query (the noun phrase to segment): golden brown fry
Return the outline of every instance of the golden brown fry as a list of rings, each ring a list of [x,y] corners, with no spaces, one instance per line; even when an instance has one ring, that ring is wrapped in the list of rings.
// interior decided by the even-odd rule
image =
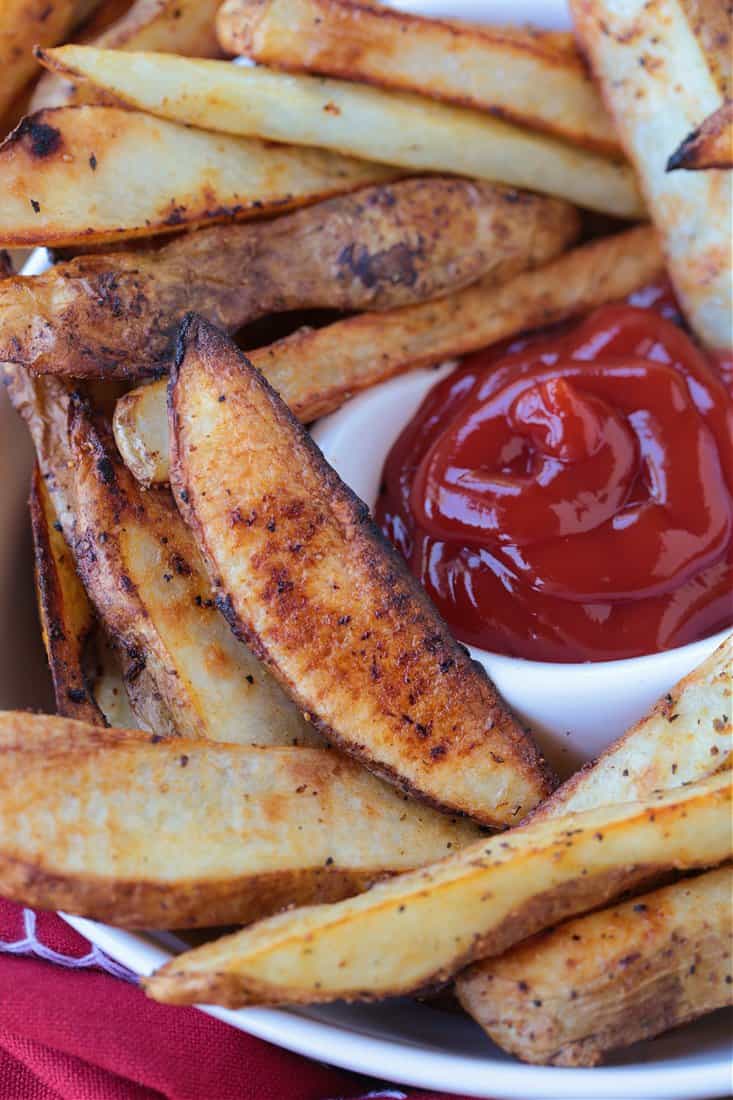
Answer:
[[[309,72],[413,92],[460,105],[480,109],[526,126],[547,131],[565,139],[616,154],[620,151],[611,121],[579,57],[543,46],[541,39],[523,38],[496,28],[426,18],[382,7],[344,0],[229,0],[220,7],[216,25],[220,40],[229,52],[246,54],[261,63],[294,72]]]
[[[725,0],[680,0],[681,5],[705,55],[709,67],[723,95],[728,96],[733,95],[733,83],[731,79],[731,70],[733,66],[733,53],[731,49],[731,15],[730,4]]]
[[[657,789],[666,790],[705,778],[733,764],[733,715],[731,705],[731,679],[733,672],[732,635],[712,655],[657,702],[648,714],[626,732],[596,760],[570,777],[549,799],[534,811],[532,818],[542,819],[591,809],[604,804],[644,799]]]
[[[535,746],[505,708],[483,670],[457,644],[420,587],[370,521],[367,508],[341,482],[279,398],[225,335],[195,316],[182,327],[175,371],[171,377],[172,477],[177,502],[207,562],[217,602],[237,636],[248,641],[324,735],[388,780],[444,809],[466,813],[487,825],[506,826],[548,794],[550,784]]]
[[[640,228],[578,248],[532,273],[522,274],[498,289],[490,279],[436,302],[375,314],[368,314],[341,321],[316,331],[301,330],[286,339],[248,354],[250,359],[304,424],[335,410],[352,395],[402,371],[472,351],[527,330],[566,319],[625,296],[661,275],[664,265],[653,229]],[[165,380],[134,390],[119,400],[114,418],[115,439],[124,461],[144,485],[168,483],[169,451]]]
[[[10,246],[85,244],[170,232],[189,226],[286,210],[390,178],[394,173],[378,165],[370,165],[321,150],[297,148],[187,128],[137,112],[102,106],[82,106],[40,111],[24,120],[0,147],[0,243]]]
[[[721,930],[722,908],[713,904],[719,889],[690,921],[684,915],[689,907],[686,882],[636,902],[647,916],[640,918],[634,905],[604,911],[513,949],[500,958],[478,962],[458,979],[457,990],[464,1006],[502,1047],[528,1060],[587,1065],[599,1060],[604,1050],[637,1041],[718,1006],[722,982],[705,977],[698,952],[714,952],[723,934],[730,943],[731,915],[728,891],[728,922]],[[655,791],[702,780],[731,765],[731,639],[727,639],[710,658],[677,684],[654,708],[594,762],[574,775],[529,817],[532,822],[593,810],[603,805],[647,798]],[[697,908],[698,893],[692,891],[692,908]],[[683,937],[677,928],[680,922],[688,927]]]
[[[455,990],[463,1006],[498,1045],[526,1062],[570,1066],[598,1065],[606,1052],[656,1035],[733,1002],[731,978],[731,929],[733,925],[733,869],[729,866],[685,880],[602,911],[566,923],[530,939],[505,954],[472,967],[458,977]]]
[[[74,400],[70,420],[70,442],[76,488],[76,554],[79,571],[107,632],[138,666],[145,668],[180,735],[243,744],[276,745],[320,743],[320,739],[255,657],[233,637],[214,605],[210,586],[192,536],[178,514],[169,493],[161,491],[143,493],[117,456],[102,427],[96,426],[85,404]]]
[[[53,682],[57,710],[61,715],[86,721],[94,725],[106,725],[105,718],[94,699],[84,676],[84,651],[95,626],[94,612],[76,570],[71,552],[60,528],[51,499],[37,465],[34,470],[30,499],[30,510],[35,552],[35,580],[42,634]]]
[[[174,958],[144,984],[153,998],[171,1003],[215,1003],[229,1005],[326,1002],[333,1000],[367,1000],[412,992],[448,978],[476,958],[500,952],[544,928],[608,902],[662,872],[712,866],[732,857],[730,777],[722,776],[638,803],[610,807],[553,821],[540,821],[477,843],[421,871],[400,876],[350,900],[288,912]]]
[[[156,53],[122,53],[81,46],[68,46],[39,53],[40,60],[48,67],[74,78],[90,80],[128,105],[169,119],[226,133],[254,135],[278,142],[291,142],[333,150],[418,173],[428,171],[447,172],[533,190],[569,200],[575,204],[620,217],[636,219],[644,216],[644,208],[630,166],[537,131],[530,131],[491,117],[487,113],[430,100],[418,95],[327,78],[279,73],[264,66],[243,67],[222,61],[197,60]]]
[[[300,308],[324,307],[343,310],[387,309],[433,298],[485,277],[487,287],[554,257],[579,235],[578,213],[568,204],[491,185],[450,178],[429,177],[376,186],[334,198],[275,220],[251,225],[221,226],[181,237],[157,251],[120,252],[75,258],[40,275],[7,281],[0,290],[0,356],[19,361],[38,372],[57,373],[73,377],[136,378],[168,369],[176,332],[185,313],[192,309],[230,332],[265,314]]]
[[[94,18],[82,28],[78,41],[109,49],[124,50],[153,50],[198,57],[218,57],[223,53],[217,41],[214,25],[219,0],[138,0],[130,6],[129,0],[107,0],[107,7],[117,11],[111,19],[108,14],[104,21]],[[104,94],[88,85],[71,83],[52,73],[45,73],[38,84],[31,102],[32,110],[55,106],[104,102]]]
[[[733,100],[728,100],[725,104],[705,120],[697,129],[692,131],[683,141],[667,162],[667,171],[682,170],[733,169]]]
[[[94,0],[3,0],[0,16],[0,72],[2,76],[0,83],[0,116],[8,109],[14,98],[21,93],[36,71],[36,64],[33,54],[33,47],[38,44],[50,46],[63,41],[72,27],[95,7]]]
[[[128,927],[163,928],[245,923],[293,903],[342,898],[389,874],[420,865],[476,839],[478,828],[410,802],[348,760],[327,749],[242,747],[178,739],[158,742],[140,731],[107,731],[60,719],[11,713],[0,716],[0,756],[4,756],[0,779],[0,895],[42,908],[62,909]]]
[[[733,254],[730,247],[731,207],[731,180],[729,174],[713,170],[702,173],[667,173],[666,166],[670,152],[705,117],[721,106],[721,95],[678,0],[632,0],[620,6],[607,0],[570,0],[579,40],[588,54],[629,157],[637,169],[651,215],[658,228],[675,288],[690,325],[703,343],[714,350],[733,347]]]

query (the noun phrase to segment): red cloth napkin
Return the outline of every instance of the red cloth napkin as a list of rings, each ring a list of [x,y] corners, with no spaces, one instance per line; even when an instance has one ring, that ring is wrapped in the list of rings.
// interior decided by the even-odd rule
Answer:
[[[0,1097],[4,1100],[291,1100],[447,1100],[438,1094],[381,1084],[295,1055],[217,1021],[195,1009],[165,1006],[149,1001],[137,986],[134,976],[100,952],[53,913],[34,913],[0,899]]]

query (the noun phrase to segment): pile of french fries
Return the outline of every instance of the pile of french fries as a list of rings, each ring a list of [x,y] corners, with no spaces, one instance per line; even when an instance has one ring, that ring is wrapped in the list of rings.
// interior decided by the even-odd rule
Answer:
[[[611,1051],[731,1003],[731,639],[595,762],[558,787],[532,740],[444,624],[413,577],[311,441],[306,425],[377,382],[621,300],[669,271],[693,334],[712,351],[731,349],[730,60],[722,40],[725,5],[709,0],[572,0],[577,36],[424,19],[352,0],[105,0],[7,4],[0,14],[0,116],[9,134],[0,148],[0,247],[53,249],[54,264],[40,276],[20,276],[0,260],[0,362],[9,397],[28,425],[37,453],[31,496],[38,604],[59,716],[0,714],[0,893],[29,905],[73,912],[129,928],[245,927],[179,955],[144,983],[150,996],[173,1004],[300,1004],[406,995],[451,982],[462,1005],[500,1046],[529,1062],[593,1066]]]

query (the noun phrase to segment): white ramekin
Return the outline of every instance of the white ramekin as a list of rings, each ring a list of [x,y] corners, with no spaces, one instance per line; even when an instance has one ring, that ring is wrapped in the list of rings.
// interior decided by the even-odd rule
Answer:
[[[482,664],[511,708],[531,727],[550,762],[560,773],[567,773],[599,752],[646,712],[652,703],[708,656],[722,642],[729,630],[665,653],[605,662],[564,664],[530,661],[471,648],[472,656]],[[382,384],[352,399],[342,409],[317,423],[313,436],[344,481],[370,506],[374,505],[385,455],[432,385],[452,368],[448,365],[432,370],[417,370]]]

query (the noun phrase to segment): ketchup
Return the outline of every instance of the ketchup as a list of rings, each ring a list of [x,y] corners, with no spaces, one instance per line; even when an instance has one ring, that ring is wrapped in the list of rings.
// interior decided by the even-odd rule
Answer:
[[[733,403],[723,377],[730,363],[710,360],[680,327],[670,291],[661,285],[597,310],[582,322],[476,353],[434,387],[387,456],[376,520],[405,558],[458,638],[480,648],[526,658],[559,662],[614,659],[665,650],[701,638],[733,622]]]

